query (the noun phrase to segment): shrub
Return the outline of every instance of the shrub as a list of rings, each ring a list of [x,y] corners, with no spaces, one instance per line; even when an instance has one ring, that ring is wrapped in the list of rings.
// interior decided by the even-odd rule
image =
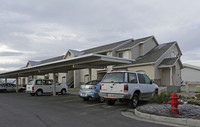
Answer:
[[[156,95],[150,98],[149,102],[152,103],[164,104],[168,104],[168,101],[172,100],[170,98],[172,93],[168,92],[161,92],[161,94],[160,95]]]
[[[200,100],[193,99],[189,99],[188,101],[188,105],[189,104],[199,105],[200,107]]]
[[[198,99],[196,100],[200,100],[200,94],[196,94],[195,97]]]

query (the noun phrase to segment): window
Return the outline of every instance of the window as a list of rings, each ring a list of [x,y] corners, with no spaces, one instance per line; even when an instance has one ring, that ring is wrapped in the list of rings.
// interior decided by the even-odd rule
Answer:
[[[42,80],[36,80],[36,85],[42,85]]]
[[[52,85],[52,80],[43,80],[43,85]]]
[[[131,83],[137,83],[137,78],[135,73],[129,73],[128,76],[128,82]]]
[[[28,83],[28,85],[32,85],[33,84],[33,80],[30,80]]]
[[[119,52],[118,55],[120,58],[123,58],[123,52]]]
[[[143,75],[145,79],[146,84],[151,84],[151,81],[147,75]]]
[[[118,72],[116,73],[107,73],[105,77],[102,82],[115,83],[124,82],[124,77],[125,73],[123,72]]]
[[[144,74],[138,74],[139,82],[140,83],[146,84],[145,79],[143,75]]]
[[[123,58],[129,59],[129,51],[123,51],[118,53],[118,57]]]

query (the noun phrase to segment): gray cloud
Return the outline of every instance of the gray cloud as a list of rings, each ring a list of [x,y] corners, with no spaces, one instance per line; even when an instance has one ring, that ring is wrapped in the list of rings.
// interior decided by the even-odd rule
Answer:
[[[189,60],[200,59],[199,54],[194,57],[188,57],[187,54],[191,54],[199,50],[200,44],[197,40],[200,39],[199,33],[200,19],[198,12],[200,11],[199,5],[200,1],[196,0],[191,1],[185,0],[176,0],[178,1],[170,0],[166,1],[154,0],[145,1],[127,0],[100,0],[75,0],[61,0],[57,1],[53,0],[44,1],[36,0],[32,1],[22,0],[15,1],[11,0],[0,1],[0,13],[0,42],[12,49],[25,52],[34,52],[36,53],[17,54],[13,54],[16,58],[23,59],[24,62],[29,59],[42,59],[62,55],[69,49],[85,49],[130,38],[138,38],[151,35],[155,36],[159,43],[163,43],[171,41],[177,41],[183,53],[187,53],[185,59],[183,55],[183,60]],[[11,53],[1,53],[0,56],[11,56]]]
[[[0,52],[0,56],[19,56],[24,54],[25,53],[15,52]]]

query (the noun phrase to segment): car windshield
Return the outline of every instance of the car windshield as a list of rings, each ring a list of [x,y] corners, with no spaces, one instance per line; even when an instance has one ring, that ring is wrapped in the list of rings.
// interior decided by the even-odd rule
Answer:
[[[90,81],[85,84],[87,85],[95,85],[101,81],[95,80],[91,81]]]
[[[32,85],[33,84],[33,80],[30,80],[28,83],[28,85]]]
[[[119,83],[124,82],[124,77],[125,73],[123,72],[114,72],[112,73],[107,73],[102,82],[107,83],[105,82],[110,83]]]

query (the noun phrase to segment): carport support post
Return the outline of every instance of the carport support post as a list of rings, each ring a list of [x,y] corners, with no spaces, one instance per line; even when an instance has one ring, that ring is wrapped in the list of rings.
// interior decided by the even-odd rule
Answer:
[[[56,96],[56,76],[54,72],[53,75],[53,96]]]
[[[89,81],[93,80],[92,79],[92,70],[93,69],[89,68]]]
[[[6,77],[4,83],[7,83],[7,79]]]
[[[16,93],[18,93],[18,76],[16,79]]]

